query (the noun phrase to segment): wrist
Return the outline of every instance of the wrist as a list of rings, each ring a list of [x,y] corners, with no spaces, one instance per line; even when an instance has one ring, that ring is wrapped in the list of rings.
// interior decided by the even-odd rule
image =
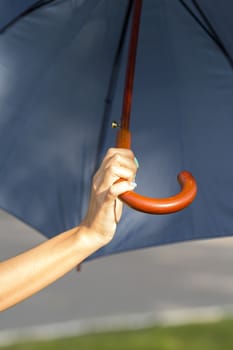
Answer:
[[[78,241],[79,241],[81,246],[82,246],[87,250],[88,254],[91,254],[103,247],[106,244],[101,237],[98,232],[96,232],[92,229],[86,226],[85,223],[81,223],[79,226],[78,232],[77,233]]]

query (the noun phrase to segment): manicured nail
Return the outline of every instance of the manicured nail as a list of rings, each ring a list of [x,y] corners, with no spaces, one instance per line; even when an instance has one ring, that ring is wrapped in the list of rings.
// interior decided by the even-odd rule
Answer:
[[[137,169],[139,167],[139,163],[136,157],[134,157],[135,165],[136,163]]]
[[[137,186],[136,182],[130,182],[129,184],[132,188],[133,189],[137,187]]]

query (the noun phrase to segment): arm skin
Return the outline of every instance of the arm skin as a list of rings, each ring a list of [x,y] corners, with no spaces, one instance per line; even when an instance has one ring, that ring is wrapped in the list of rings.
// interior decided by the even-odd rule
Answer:
[[[134,180],[137,168],[134,159],[133,153],[128,149],[109,149],[99,169],[93,179],[89,208],[87,212],[86,216],[79,226],[62,233],[51,239],[25,252],[0,263],[0,312],[29,297],[50,284],[68,272],[97,250],[109,243],[112,239],[116,230],[117,224],[120,219],[122,212],[122,204],[117,197],[122,193],[134,189],[135,185]],[[125,181],[115,183],[122,177]]]

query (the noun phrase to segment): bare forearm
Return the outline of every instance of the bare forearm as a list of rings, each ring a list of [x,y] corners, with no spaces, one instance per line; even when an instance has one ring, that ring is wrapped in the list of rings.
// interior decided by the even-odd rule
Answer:
[[[50,284],[79,264],[87,257],[97,250],[111,241],[115,233],[117,224],[121,216],[122,210],[122,204],[118,197],[122,193],[132,190],[135,186],[134,180],[137,168],[134,159],[133,153],[129,150],[116,148],[118,149],[109,149],[99,169],[93,178],[90,202],[87,213],[80,226],[65,232],[24,253],[0,263],[0,311],[4,310],[17,303],[23,300]],[[126,180],[118,182],[119,179]]]
[[[61,234],[54,238],[26,252],[1,263],[0,264],[0,309],[1,311],[21,301],[50,284],[65,274],[81,262],[88,256],[102,246],[94,239],[89,239],[86,227],[78,227]]]

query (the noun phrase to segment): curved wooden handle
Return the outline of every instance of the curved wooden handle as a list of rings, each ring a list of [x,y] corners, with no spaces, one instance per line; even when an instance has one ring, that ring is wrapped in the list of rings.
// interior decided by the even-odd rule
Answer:
[[[181,186],[181,191],[176,195],[171,197],[159,199],[145,197],[133,192],[127,192],[119,196],[121,200],[131,207],[139,211],[152,214],[164,214],[176,212],[188,206],[195,198],[197,191],[197,186],[194,178],[189,172],[184,171],[178,175],[178,180]],[[127,68],[125,80],[125,84],[123,101],[121,123],[120,129],[117,135],[116,147],[130,149],[131,139],[131,135],[129,130],[131,106],[132,104],[132,99],[134,76],[136,57],[138,37],[142,4],[142,0],[135,0],[133,14],[131,35],[129,47]]]
[[[143,212],[151,214],[167,214],[176,212],[181,210],[191,204],[195,197],[197,192],[197,185],[195,180],[191,173],[187,171],[182,171],[178,176],[178,181],[181,187],[181,191],[177,194],[173,196],[165,198],[151,198],[140,195],[132,191],[127,192],[118,197],[123,201],[123,202],[132,208],[137,210]],[[131,136],[129,131],[125,129],[122,129],[118,131],[116,146],[122,148],[130,148],[130,140]]]
[[[191,204],[195,197],[197,192],[197,187],[196,182],[194,178],[190,172],[186,171],[182,171],[178,176],[178,180],[181,187],[181,191],[177,194],[173,196],[166,198],[152,198],[143,196],[132,191],[122,194],[119,198],[126,204],[132,208],[139,211],[151,214],[167,214],[176,212],[181,210]]]

